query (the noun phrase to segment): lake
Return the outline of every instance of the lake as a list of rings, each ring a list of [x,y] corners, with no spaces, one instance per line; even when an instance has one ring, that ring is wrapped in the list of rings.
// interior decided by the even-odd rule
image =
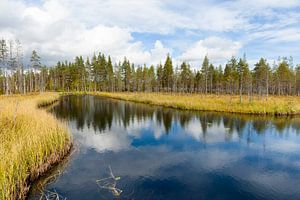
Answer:
[[[31,194],[30,199],[38,198],[41,189],[45,199],[58,195],[63,199],[79,200],[88,199],[233,199],[300,199],[300,118],[284,117],[280,118],[219,113],[183,111],[128,102],[101,97],[87,96],[69,96],[61,98],[60,102],[49,110],[58,118],[67,123],[75,141],[75,150],[67,159],[35,184]]]

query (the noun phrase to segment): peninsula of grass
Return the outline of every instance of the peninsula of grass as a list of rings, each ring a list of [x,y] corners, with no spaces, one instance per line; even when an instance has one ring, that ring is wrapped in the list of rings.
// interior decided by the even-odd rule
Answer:
[[[67,155],[71,148],[72,144],[72,139],[66,126],[49,113],[39,107],[49,105],[59,98],[59,93],[43,93],[45,94],[25,95],[0,96],[0,184],[0,199],[25,199],[31,183],[60,161]]]
[[[252,97],[252,101],[250,103],[248,100],[248,96],[243,96],[243,100],[241,104],[239,95],[234,96],[230,95],[215,95],[193,94],[165,93],[130,93],[126,92],[120,93],[116,93],[100,92],[98,93],[91,93],[91,94],[103,96],[118,99],[129,101],[173,108],[186,110],[205,111],[223,112],[232,113],[248,114],[267,115],[293,115],[300,114],[300,96],[269,96],[267,101],[265,98],[260,98],[256,96]]]

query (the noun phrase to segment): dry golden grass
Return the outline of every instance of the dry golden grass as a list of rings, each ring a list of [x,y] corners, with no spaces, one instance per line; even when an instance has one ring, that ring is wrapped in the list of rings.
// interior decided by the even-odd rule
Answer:
[[[198,94],[158,93],[109,93],[101,92],[99,93],[92,93],[92,94],[104,96],[119,99],[136,102],[145,103],[153,105],[163,106],[168,107],[188,110],[215,111],[219,112],[240,113],[268,115],[289,115],[300,114],[300,97],[292,96],[270,96],[268,100],[264,99],[260,99],[255,96],[250,104],[247,96],[243,96],[243,100],[240,104],[240,97],[237,95],[233,96],[229,95],[208,95]]]
[[[27,95],[23,96],[19,95],[9,96],[0,96],[0,184],[0,199],[24,199],[30,182],[35,179],[64,157],[70,149],[72,143],[69,132],[65,125],[58,121],[50,114],[38,107],[42,105],[47,105],[55,101],[59,97],[59,93],[46,93],[37,95]]]

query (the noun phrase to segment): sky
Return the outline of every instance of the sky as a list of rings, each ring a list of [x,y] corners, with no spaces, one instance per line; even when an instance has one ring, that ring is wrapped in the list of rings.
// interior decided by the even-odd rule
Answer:
[[[99,52],[111,55],[114,61],[123,60],[125,56],[131,61],[137,64],[155,64],[163,63],[168,52],[176,65],[184,61],[190,63],[193,68],[199,68],[206,54],[211,62],[217,65],[226,63],[231,56],[241,57],[245,54],[250,65],[256,63],[260,57],[264,57],[271,63],[280,56],[293,57],[295,64],[300,63],[300,0],[229,0],[225,1],[215,0],[208,1],[200,0],[87,0],[0,0],[0,38],[9,39],[19,39],[22,44],[24,55],[24,62],[28,61],[33,49],[37,50],[41,57],[43,64],[51,66],[59,60],[73,60],[77,55],[90,56]]]

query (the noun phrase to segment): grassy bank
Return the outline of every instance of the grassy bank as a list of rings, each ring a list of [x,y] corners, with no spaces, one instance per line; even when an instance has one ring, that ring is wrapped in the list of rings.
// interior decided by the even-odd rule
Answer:
[[[168,107],[173,108],[188,110],[208,111],[212,111],[234,113],[254,114],[267,115],[291,115],[300,114],[300,97],[292,96],[270,96],[267,100],[263,99],[259,99],[255,96],[250,104],[246,96],[243,97],[244,101],[240,103],[240,96],[220,95],[212,95],[190,94],[181,94],[159,93],[105,93],[103,92],[99,93],[90,93],[92,94],[104,96],[119,99],[136,102]]]
[[[57,100],[60,94],[55,93],[44,93],[46,94],[32,95],[0,96],[0,184],[0,199],[24,199],[27,192],[28,192],[30,183],[46,171],[53,165],[60,161],[69,151],[72,144],[69,132],[65,125],[56,120],[53,116],[42,109],[38,109],[38,107],[49,105]]]

